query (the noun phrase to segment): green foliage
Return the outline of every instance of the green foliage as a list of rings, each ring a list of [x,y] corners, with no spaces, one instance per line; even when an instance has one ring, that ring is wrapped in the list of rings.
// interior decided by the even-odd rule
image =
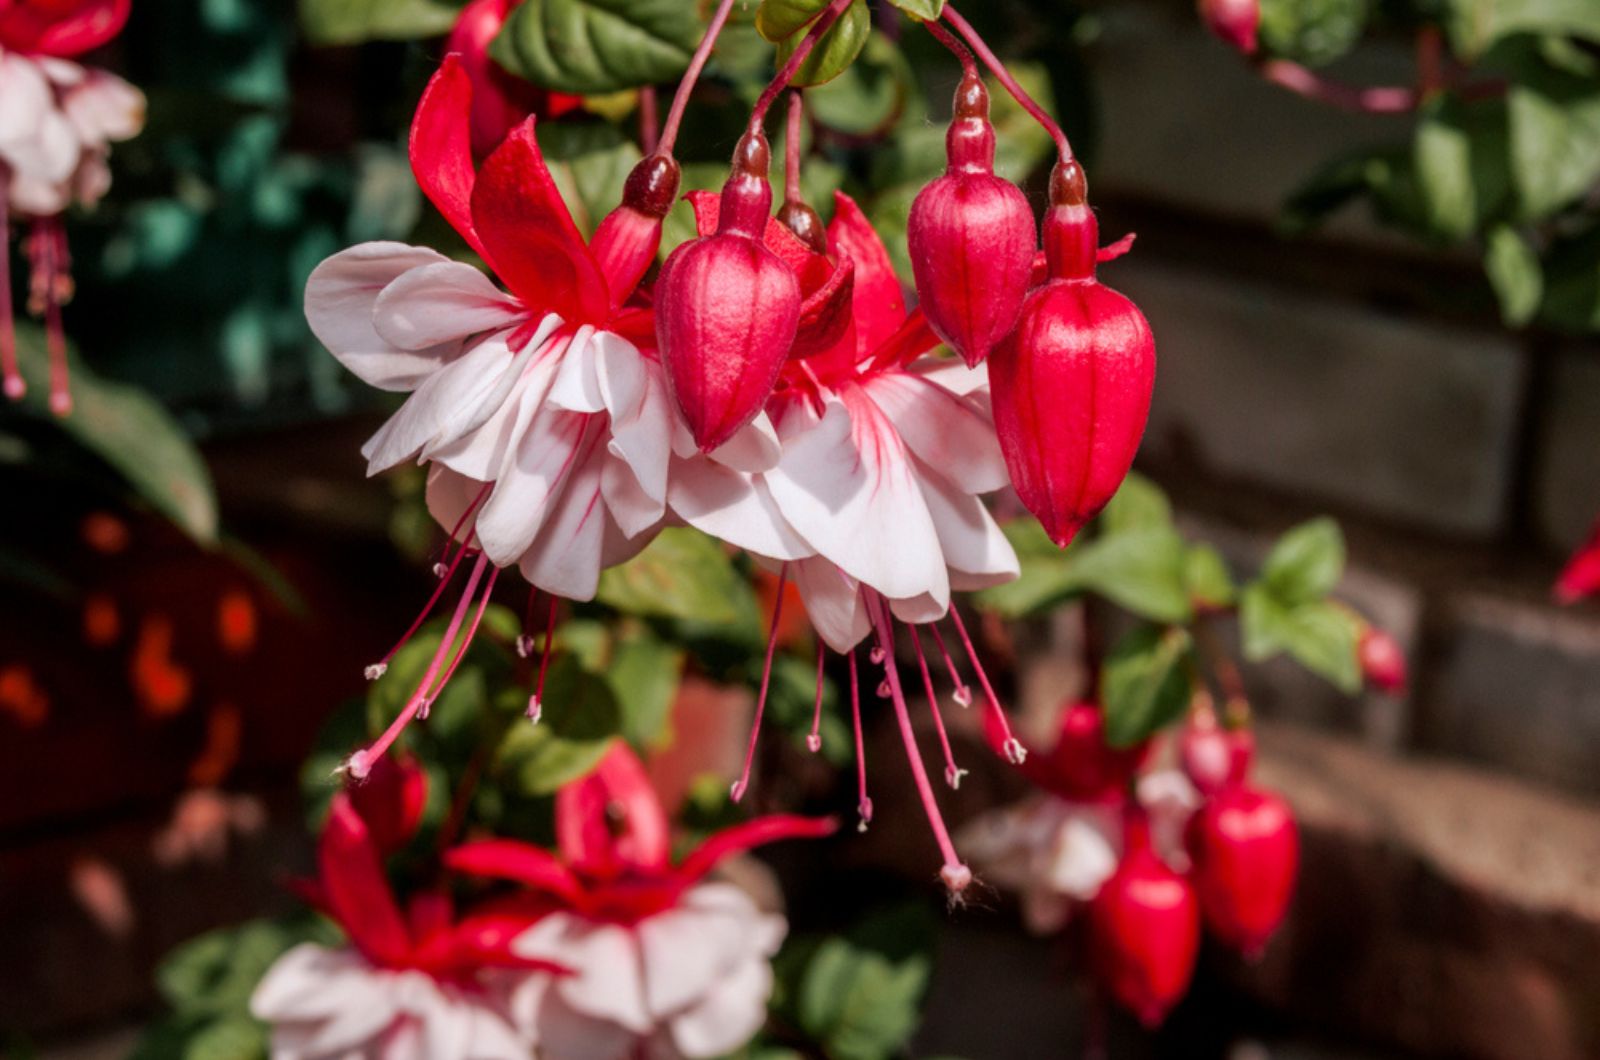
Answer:
[[[1485,271],[1499,301],[1502,315],[1508,325],[1519,327],[1529,322],[1537,312],[1543,295],[1543,275],[1536,251],[1513,227],[1501,224],[1491,229],[1486,237]]]
[[[1590,41],[1600,41],[1600,7],[1588,0],[1445,0],[1445,25],[1454,49],[1463,59],[1474,60],[1482,56],[1503,39],[1520,34],[1542,34],[1573,37]]]
[[[1260,0],[1259,43],[1266,54],[1314,66],[1325,65],[1347,54],[1358,40],[1365,26],[1369,12],[1367,0]]]
[[[853,0],[834,24],[828,28],[799,66],[790,82],[792,86],[803,87],[823,85],[837,77],[854,62],[865,46],[871,27],[871,14],[865,0]],[[787,62],[806,34],[799,31],[778,42],[775,63],[781,66]]]
[[[548,122],[538,127],[537,136],[546,162],[567,206],[580,230],[587,236],[592,236],[600,221],[620,202],[627,177],[642,155],[636,144],[615,125],[607,123]]]
[[[1240,600],[1240,620],[1245,658],[1259,662],[1284,651],[1349,694],[1360,690],[1361,678],[1357,652],[1360,622],[1348,609],[1325,599],[1343,574],[1345,553],[1342,535],[1333,520],[1317,519],[1292,529],[1279,540],[1266,559],[1261,580],[1245,589]]]
[[[596,599],[620,611],[637,615],[691,620],[712,624],[748,623],[759,614],[753,591],[718,541],[689,528],[667,528],[636,558],[602,573]]]
[[[491,45],[490,54],[503,68],[546,89],[579,94],[613,93],[676,79],[686,67],[703,29],[694,5],[672,0],[527,0],[516,8]]]
[[[1105,714],[1106,741],[1113,747],[1128,747],[1138,744],[1181,717],[1187,709],[1193,691],[1190,676],[1192,638],[1183,628],[1146,626],[1133,631],[1116,644],[1103,661],[1100,678],[1100,698]]]
[[[552,794],[564,784],[588,773],[599,761],[622,726],[621,710],[616,693],[605,679],[587,671],[572,656],[562,656],[551,662],[543,700],[543,716],[537,724],[519,722],[511,727],[497,749],[488,774],[492,783],[522,797]]]
[[[1266,557],[1262,571],[1262,582],[1275,598],[1292,605],[1320,599],[1333,590],[1342,575],[1345,562],[1345,548],[1342,532],[1334,520],[1324,517],[1299,525],[1282,536]]]
[[[317,45],[347,45],[375,39],[405,40],[440,35],[450,28],[462,5],[444,0],[299,0],[298,8],[301,26],[309,41]]]

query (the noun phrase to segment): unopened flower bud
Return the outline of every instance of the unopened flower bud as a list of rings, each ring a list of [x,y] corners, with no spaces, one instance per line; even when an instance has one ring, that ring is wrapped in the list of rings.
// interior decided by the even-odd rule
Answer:
[[[1358,645],[1358,658],[1364,679],[1372,686],[1384,692],[1395,694],[1403,693],[1407,685],[1408,671],[1405,655],[1398,642],[1389,632],[1373,626],[1367,626],[1361,634]]]
[[[955,113],[947,135],[947,172],[924,187],[913,202],[908,222],[908,248],[921,307],[931,326],[971,367],[980,363],[1015,324],[1027,293],[1035,247],[1033,214],[1019,188],[993,173],[995,136],[988,118],[988,94],[979,78],[970,76],[962,80],[955,97]]]
[[[1193,864],[1192,874],[1207,928],[1218,939],[1250,956],[1257,956],[1282,921],[1292,896],[1298,865],[1298,837],[1293,815],[1285,800],[1273,793],[1238,785],[1214,796],[1190,818],[1186,830],[1186,845]]]

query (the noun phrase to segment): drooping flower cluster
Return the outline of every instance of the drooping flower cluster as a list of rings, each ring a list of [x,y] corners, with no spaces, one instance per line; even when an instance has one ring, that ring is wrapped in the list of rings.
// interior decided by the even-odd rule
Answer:
[[[1022,803],[976,822],[966,838],[970,851],[997,882],[1021,894],[1025,921],[1032,931],[1053,934],[1079,909],[1087,912],[1094,973],[1117,1000],[1149,1024],[1159,1023],[1187,990],[1194,970],[1202,926],[1220,942],[1249,956],[1259,954],[1286,914],[1298,865],[1298,841],[1293,816],[1283,798],[1248,783],[1254,744],[1248,728],[1223,728],[1208,707],[1197,711],[1181,736],[1181,768],[1139,773],[1150,751],[1148,744],[1120,750],[1107,745],[1101,709],[1090,702],[1065,706],[1057,739],[1050,751],[1028,757],[1021,769],[1041,792]]]
[[[561,789],[555,805],[559,855],[519,841],[481,838],[443,852],[443,866],[462,874],[516,885],[486,890],[461,914],[445,888],[419,890],[401,907],[384,873],[382,857],[411,841],[420,821],[426,782],[420,768],[383,757],[365,781],[335,795],[318,848],[319,879],[300,889],[344,931],[349,944],[336,950],[307,942],[283,955],[259,984],[251,1004],[255,1015],[271,1025],[273,1056],[293,1060],[338,1056],[457,1060],[515,1060],[533,1055],[559,1060],[637,1057],[708,1057],[728,1054],[749,1039],[763,1024],[773,980],[769,961],[787,931],[783,917],[762,911],[736,886],[702,880],[724,857],[766,842],[828,834],[832,822],[790,817],[762,817],[713,835],[676,864],[669,859],[669,823],[636,757],[619,744],[590,776]]]
[[[28,310],[45,318],[51,368],[50,406],[59,416],[71,412],[71,400],[60,310],[74,291],[62,214],[70,205],[93,206],[108,190],[111,178],[107,162],[110,143],[129,139],[143,128],[145,101],[139,90],[107,71],[81,65],[73,59],[108,42],[120,32],[128,17],[131,0],[10,0],[0,4],[0,230],[5,233],[6,251],[0,255],[0,374],[7,397],[18,400],[27,388],[17,364],[9,272],[9,238],[12,222],[28,227],[23,246],[30,264]]]
[[[483,0],[464,11],[457,35],[467,54],[448,58],[422,98],[411,133],[411,161],[422,189],[499,280],[426,249],[381,242],[351,248],[322,263],[307,286],[307,314],[317,335],[347,367],[374,386],[412,394],[364,450],[373,473],[410,458],[429,464],[428,507],[452,537],[431,608],[462,565],[468,579],[441,647],[409,703],[382,738],[349,761],[358,777],[433,700],[469,641],[502,569],[514,565],[555,610],[557,598],[589,599],[602,569],[632,557],[666,524],[686,523],[744,550],[796,587],[824,644],[849,656],[858,729],[860,688],[854,649],[869,637],[878,693],[890,700],[954,893],[972,878],[951,844],[918,752],[896,658],[896,621],[906,625],[944,751],[946,782],[959,784],[919,626],[937,647],[961,703],[972,696],[937,624],[947,618],[984,690],[1005,756],[1022,761],[951,595],[1016,577],[1017,559],[980,498],[1009,484],[1062,546],[1105,504],[1126,474],[1144,427],[1155,366],[1150,331],[1133,303],[1095,282],[1094,263],[1125,248],[1100,251],[1082,176],[1064,137],[951,7],[944,16],[1016,98],[1050,129],[1060,148],[1040,254],[1025,198],[992,171],[996,137],[974,55],[937,22],[927,26],[963,60],[946,173],[917,197],[908,234],[921,307],[910,311],[883,244],[854,202],[841,193],[826,229],[799,191],[800,94],[790,96],[784,200],[774,219],[765,115],[849,0],[821,9],[753,109],[720,194],[691,194],[699,231],[651,271],[680,178],[672,149],[693,84],[732,7],[719,3],[656,142],[628,179],[622,201],[585,244],[561,200],[538,147],[533,116],[500,136],[508,98],[482,50],[483,31],[506,11]],[[872,816],[862,769],[859,808],[863,826]],[[966,363],[936,354],[943,339]],[[733,797],[749,785],[749,759]]]

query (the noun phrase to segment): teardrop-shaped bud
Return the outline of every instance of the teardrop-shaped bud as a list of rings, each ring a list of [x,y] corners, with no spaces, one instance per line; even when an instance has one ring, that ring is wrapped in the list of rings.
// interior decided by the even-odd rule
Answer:
[[[981,363],[1014,325],[1026,297],[1035,249],[1033,214],[1019,188],[994,174],[995,133],[988,119],[988,95],[979,77],[965,77],[956,91],[954,116],[947,135],[947,172],[924,187],[913,202],[908,221],[908,247],[921,309],[932,327],[971,367]]]
[[[1275,793],[1238,785],[1216,795],[1189,819],[1185,839],[1193,864],[1192,873],[1207,929],[1219,940],[1251,956],[1258,955],[1285,916],[1293,891],[1298,867],[1299,849],[1296,825],[1288,804]]]
[[[1179,756],[1182,769],[1197,790],[1208,796],[1243,783],[1253,762],[1255,745],[1252,731],[1247,728],[1224,728],[1210,711],[1186,724],[1179,741]]]
[[[1113,996],[1149,1026],[1157,1025],[1186,992],[1194,971],[1200,936],[1199,906],[1193,885],[1161,861],[1150,845],[1148,825],[1140,810],[1131,811],[1125,842],[1125,853],[1116,871],[1102,886],[1090,909],[1091,950],[1096,971]]]
[[[1145,317],[1129,299],[1095,281],[1097,226],[1075,164],[1067,163],[1052,178],[1052,205],[1044,225],[1048,280],[1028,296],[1016,327],[995,350],[989,362],[996,432],[1018,497],[1062,548],[1108,502],[1127,475],[1146,426],[1155,377],[1155,343]]]
[[[397,850],[409,842],[420,826],[427,798],[427,775],[416,760],[408,755],[384,754],[372,764],[365,778],[350,785],[348,792],[351,804],[380,850],[387,853]]]
[[[676,200],[681,178],[680,166],[671,156],[657,153],[645,158],[635,165],[626,182],[622,202],[601,221],[590,244],[593,255],[608,283],[614,309],[629,298],[655,258],[660,246],[662,222]]]
[[[1363,629],[1358,642],[1358,660],[1363,676],[1367,683],[1381,691],[1393,694],[1404,693],[1408,680],[1408,668],[1404,651],[1393,635],[1382,629],[1368,625]]]
[[[1094,801],[1119,797],[1125,793],[1128,783],[1141,766],[1150,748],[1147,741],[1130,748],[1114,748],[1107,744],[1103,711],[1091,701],[1070,704],[1062,713],[1057,741],[1045,760],[1056,780],[1055,793],[1069,799],[1080,801]]]
[[[716,449],[758,414],[774,388],[796,336],[801,304],[800,288],[792,269],[762,242],[771,206],[771,190],[766,180],[770,151],[759,132],[746,134],[736,151],[733,172],[723,189],[716,233],[683,243],[666,259],[657,284],[656,331],[670,390],[702,452]]]

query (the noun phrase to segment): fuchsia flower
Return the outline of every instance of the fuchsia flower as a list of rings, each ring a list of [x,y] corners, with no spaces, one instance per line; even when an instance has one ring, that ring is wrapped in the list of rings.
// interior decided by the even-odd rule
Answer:
[[[475,157],[486,158],[514,128],[531,115],[543,118],[557,118],[582,106],[582,97],[542,89],[505,71],[488,55],[488,47],[521,0],[472,0],[462,8],[446,41],[446,52],[458,55],[474,89],[471,117],[471,145]]]
[[[783,816],[759,818],[714,834],[676,863],[671,859],[669,823],[637,757],[619,743],[589,778],[561,789],[556,800],[558,855],[518,841],[486,838],[449,851],[446,864],[460,872],[520,884],[526,891],[500,900],[497,908],[538,918],[512,945],[526,959],[564,966],[572,973],[536,975],[523,980],[509,997],[513,1018],[543,1056],[552,1058],[707,1057],[728,1054],[749,1039],[763,1023],[773,980],[769,962],[787,930],[782,917],[760,912],[747,895],[731,885],[701,881],[720,860],[734,853],[781,839],[825,836],[835,829],[832,821]]]
[[[1554,587],[1554,595],[1557,601],[1563,604],[1571,604],[1600,591],[1600,522],[1597,522],[1586,541],[1571,557],[1559,576]]]
[[[272,1025],[272,1054],[281,1060],[312,1060],[331,1056],[397,1060],[515,1060],[529,1056],[529,1046],[509,1017],[509,991],[529,973],[564,974],[561,965],[515,952],[513,941],[537,919],[533,913],[497,910],[457,917],[447,892],[425,891],[412,895],[403,910],[384,873],[382,846],[375,833],[381,822],[409,821],[409,832],[388,836],[391,843],[408,841],[417,826],[404,793],[422,783],[416,767],[391,764],[375,774],[390,799],[361,801],[381,814],[365,817],[348,791],[336,793],[317,848],[319,879],[301,886],[308,898],[343,929],[349,945],[336,950],[307,942],[287,952],[271,967],[251,998],[252,1013]]]
[[[0,3],[0,229],[9,238],[10,214],[32,223],[25,245],[31,268],[29,310],[45,317],[51,364],[51,408],[61,416],[72,409],[59,307],[71,297],[70,259],[59,215],[74,203],[92,207],[110,187],[109,144],[134,137],[142,128],[146,101],[138,89],[106,71],[82,66],[70,60],[109,41],[120,32],[129,14],[131,0],[5,0]],[[0,255],[0,374],[7,397],[20,398],[27,389],[16,363],[8,252]]]

